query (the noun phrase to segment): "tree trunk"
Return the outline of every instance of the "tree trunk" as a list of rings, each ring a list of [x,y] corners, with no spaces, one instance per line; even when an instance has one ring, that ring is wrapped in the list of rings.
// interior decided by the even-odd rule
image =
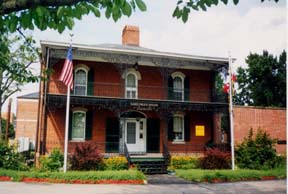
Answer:
[[[0,70],[0,139],[1,141],[3,137],[2,134],[2,97],[3,91],[1,90],[3,82],[3,71],[1,67]]]

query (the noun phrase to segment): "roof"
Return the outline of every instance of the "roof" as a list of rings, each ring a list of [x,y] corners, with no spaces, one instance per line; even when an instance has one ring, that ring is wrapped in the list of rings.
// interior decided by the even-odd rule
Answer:
[[[135,64],[136,61],[141,65],[154,66],[157,64],[165,67],[167,63],[174,64],[172,63],[182,64],[182,68],[186,68],[194,66],[198,69],[205,68],[203,69],[209,70],[225,66],[228,66],[229,58],[221,57],[202,56],[168,52],[163,52],[150,49],[138,46],[134,46],[117,44],[99,44],[95,45],[81,44],[73,43],[73,59],[84,60],[96,61],[100,60],[108,62],[115,62],[124,63],[131,62],[131,64]],[[42,50],[43,56],[46,56],[46,48],[49,48],[51,50],[50,57],[61,58],[65,58],[67,49],[69,43],[62,42],[48,41],[44,41],[40,41]],[[142,60],[142,63],[138,62]]]
[[[16,98],[25,99],[39,99],[39,92],[34,92],[36,93],[30,93],[25,95],[19,96]]]

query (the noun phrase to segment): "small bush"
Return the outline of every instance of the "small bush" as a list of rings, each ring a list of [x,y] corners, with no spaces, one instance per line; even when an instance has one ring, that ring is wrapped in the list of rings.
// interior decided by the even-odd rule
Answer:
[[[198,165],[199,158],[188,156],[173,156],[171,157],[170,166],[171,166],[176,169],[193,169],[198,168],[199,164]]]
[[[0,168],[10,169],[15,170],[19,170],[23,171],[24,170],[28,170],[29,168],[24,162],[24,158],[19,155],[19,153],[17,153],[13,147],[14,146],[10,146],[0,141]]]
[[[51,153],[48,157],[44,156],[40,158],[40,170],[43,171],[57,171],[61,168],[63,167],[64,159],[63,153],[61,152],[59,148],[54,148]]]
[[[204,157],[200,158],[199,162],[199,166],[203,169],[227,169],[231,168],[231,156],[230,152],[222,152],[220,149],[216,148],[211,148],[213,149],[209,149],[204,153]]]
[[[282,159],[278,156],[277,155],[276,150],[274,147],[276,141],[271,138],[270,137],[267,133],[262,131],[263,130],[258,130],[258,131],[255,137],[253,135],[253,131],[254,130],[250,129],[249,135],[245,138],[243,142],[237,146],[236,151],[236,158],[237,164],[240,168],[257,169],[269,169],[274,168],[279,166],[283,163]]]
[[[97,145],[92,142],[85,142],[77,144],[73,155],[71,158],[71,169],[74,170],[103,170],[105,165],[104,162],[103,157],[98,151]]]
[[[105,165],[105,169],[108,170],[123,170],[128,169],[128,162],[126,158],[124,157],[111,157],[104,160]]]

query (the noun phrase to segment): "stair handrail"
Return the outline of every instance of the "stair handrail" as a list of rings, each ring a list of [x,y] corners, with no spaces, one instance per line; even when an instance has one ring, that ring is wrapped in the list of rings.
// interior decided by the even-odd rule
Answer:
[[[171,163],[170,162],[171,155],[170,154],[168,147],[164,142],[163,145],[163,156],[167,164]]]
[[[124,153],[126,158],[128,162],[128,166],[132,165],[131,164],[131,160],[127,145],[128,144],[124,143]]]

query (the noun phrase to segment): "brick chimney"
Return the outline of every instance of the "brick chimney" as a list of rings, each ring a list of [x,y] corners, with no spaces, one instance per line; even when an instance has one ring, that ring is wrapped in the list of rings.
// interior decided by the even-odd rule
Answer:
[[[140,32],[139,31],[139,27],[135,26],[131,26],[127,25],[123,28],[122,35],[122,45],[139,46],[140,44],[140,40],[139,36]]]

